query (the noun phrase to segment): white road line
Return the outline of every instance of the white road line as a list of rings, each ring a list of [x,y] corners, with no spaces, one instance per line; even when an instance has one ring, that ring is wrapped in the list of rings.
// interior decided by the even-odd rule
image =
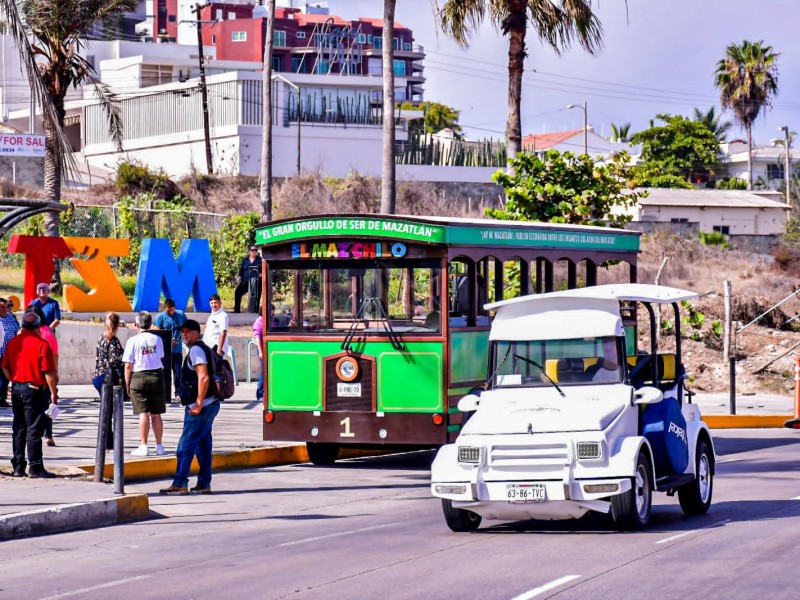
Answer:
[[[578,575],[567,575],[546,584],[523,593],[513,598],[512,600],[528,600],[571,581],[572,581],[581,577]]]
[[[717,464],[721,464],[735,462],[743,461],[744,457],[740,458],[733,458],[721,460],[717,460],[715,461]]]
[[[699,529],[690,530],[655,542],[655,544],[661,544],[669,542],[689,535],[694,534],[706,529],[719,527],[726,524],[730,522],[730,518],[725,520],[717,523],[713,523]]]
[[[141,575],[138,576],[127,578],[101,584],[95,586],[87,587],[42,598],[41,600],[53,600],[73,596],[80,595],[99,590],[113,587],[152,577],[149,575]]]
[[[367,527],[343,531],[325,535],[313,537],[278,544],[274,547],[283,547],[322,540],[351,534],[364,532],[389,527],[394,527],[401,524],[401,522],[395,522],[386,524]]]
[[[800,500],[800,496],[797,496],[797,497],[790,499],[793,500]]]

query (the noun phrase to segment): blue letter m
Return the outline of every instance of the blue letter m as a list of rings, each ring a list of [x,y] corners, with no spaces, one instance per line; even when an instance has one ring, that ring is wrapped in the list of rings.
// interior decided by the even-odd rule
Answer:
[[[177,261],[173,257],[169,239],[144,238],[142,245],[132,310],[158,311],[162,292],[165,298],[173,299],[178,310],[185,310],[191,295],[194,301],[194,312],[210,312],[209,297],[217,292],[209,243],[207,239],[190,239],[182,241]]]

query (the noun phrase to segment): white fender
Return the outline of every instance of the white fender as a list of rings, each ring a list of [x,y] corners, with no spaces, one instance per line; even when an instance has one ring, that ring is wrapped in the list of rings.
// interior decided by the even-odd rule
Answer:
[[[609,462],[609,472],[616,476],[633,477],[635,473],[638,457],[641,450],[645,447],[651,462],[651,472],[652,482],[655,482],[655,468],[652,449],[646,438],[639,436],[630,436],[618,440],[619,446],[612,451]]]

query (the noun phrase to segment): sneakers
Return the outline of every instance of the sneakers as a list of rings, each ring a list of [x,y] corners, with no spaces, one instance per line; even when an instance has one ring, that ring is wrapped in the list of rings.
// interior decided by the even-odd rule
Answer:
[[[56,476],[55,474],[46,470],[42,469],[43,470],[31,471],[28,476],[30,478],[55,478]]]
[[[134,456],[148,456],[149,454],[149,450],[147,445],[143,444],[136,448],[135,450],[131,451],[131,455]]]
[[[166,453],[163,445],[161,444],[156,444],[156,455],[161,456],[165,455]]]
[[[187,487],[184,487],[171,485],[171,486],[159,490],[159,493],[163,495],[188,495],[189,491]]]
[[[210,487],[200,487],[199,485],[194,487],[190,488],[190,492],[194,494],[210,494],[213,492],[212,491]]]

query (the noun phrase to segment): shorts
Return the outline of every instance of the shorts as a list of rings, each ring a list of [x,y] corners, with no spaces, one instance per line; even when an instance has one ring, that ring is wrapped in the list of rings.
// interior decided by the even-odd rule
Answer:
[[[131,397],[134,414],[150,413],[151,414],[162,414],[166,412],[165,389],[162,369],[145,371],[133,372],[131,378]]]

